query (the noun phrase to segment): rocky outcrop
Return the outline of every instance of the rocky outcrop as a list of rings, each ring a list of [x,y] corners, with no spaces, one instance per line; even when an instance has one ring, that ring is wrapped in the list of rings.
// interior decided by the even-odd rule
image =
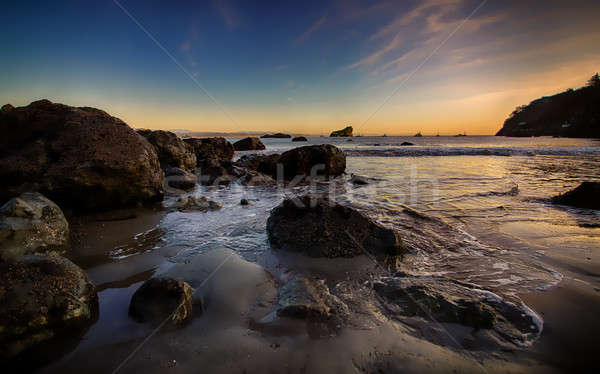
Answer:
[[[600,90],[600,86],[590,81],[590,85],[575,90],[571,89],[555,95],[535,100],[528,104],[516,108],[504,123],[502,129],[495,135],[500,136],[526,137],[535,136],[577,137],[592,138],[600,138]]]
[[[41,100],[24,107],[19,107],[0,113],[0,131],[4,135],[0,140],[0,183],[3,187],[0,191],[0,200],[6,200],[28,191],[39,191],[61,207],[80,211],[91,210],[103,210],[154,201],[162,199],[163,174],[154,148],[125,123],[101,110],[87,107],[76,108],[61,104],[55,104],[47,100]]]
[[[178,168],[171,167],[165,169],[165,181],[167,186],[171,188],[181,190],[188,191],[194,189],[196,185],[197,180],[197,176],[185,170]]]
[[[63,333],[71,333],[79,327],[87,326],[97,318],[98,302],[96,291],[83,271],[67,259],[54,255],[26,255],[15,261],[0,263],[0,334],[0,356],[10,357],[41,342]]]
[[[334,177],[344,173],[346,166],[346,157],[342,151],[333,145],[326,144],[324,145],[314,145],[295,148],[285,152],[280,156],[277,162],[283,165],[283,178],[289,181],[298,175],[306,175],[310,176],[313,169],[316,176],[329,177]]]
[[[248,137],[238,141],[233,144],[235,150],[238,151],[261,150],[263,150],[266,148],[259,138],[253,137]]]
[[[172,325],[180,325],[186,322],[192,315],[193,296],[194,290],[185,282],[176,280],[172,278],[152,278],[144,283],[134,294],[130,302],[129,313],[137,322],[149,322],[155,324],[159,324],[168,318]]]
[[[235,151],[232,144],[228,142],[225,138],[218,137],[212,138],[190,138],[182,139],[187,143],[192,145],[195,151],[197,161],[197,165],[200,169],[199,174],[199,182],[203,185],[228,184],[236,179],[235,172],[231,161]]]
[[[23,193],[18,197],[10,200],[0,208],[0,259],[5,260],[13,260],[26,254],[37,252],[63,252],[68,248],[69,232],[69,225],[63,213],[58,206],[39,193]]]
[[[308,278],[298,275],[293,275],[281,288],[279,292],[279,300],[276,310],[277,316],[313,320],[311,321],[328,319],[332,313],[336,313],[337,309],[344,309],[345,306],[338,298],[331,294],[328,287],[323,280],[313,279]]]
[[[160,163],[163,169],[170,167],[184,169],[192,172],[196,166],[196,156],[193,146],[183,141],[174,133],[168,131],[156,130],[138,129],[137,132],[146,138],[155,149]]]
[[[297,136],[299,137],[295,137],[291,140],[294,142],[304,142],[308,141],[306,137],[302,136]]]
[[[343,129],[335,131],[333,131],[330,135],[330,137],[349,137],[353,136],[353,130],[352,126],[348,126]]]
[[[385,278],[373,284],[375,292],[381,297],[389,312],[397,317],[419,317],[438,322],[460,324],[476,329],[487,329],[494,330],[500,338],[508,340],[517,345],[524,346],[531,344],[540,334],[542,330],[543,322],[533,311],[518,300],[508,301],[488,291],[463,286],[448,279],[424,277],[404,277],[400,278]]]
[[[554,197],[552,200],[553,204],[568,205],[583,208],[600,210],[600,182],[583,182],[578,187],[563,194]]]
[[[337,203],[323,196],[313,195],[307,195],[297,198],[284,200],[281,204],[272,210],[267,222],[267,229],[270,243],[272,247],[287,251],[298,252],[315,257],[351,257],[361,255],[367,252],[383,258],[387,256],[396,256],[401,255],[402,249],[401,240],[394,230],[386,228],[354,209]]]
[[[260,137],[263,138],[291,138],[291,135],[280,133],[277,133],[273,134],[266,134]]]

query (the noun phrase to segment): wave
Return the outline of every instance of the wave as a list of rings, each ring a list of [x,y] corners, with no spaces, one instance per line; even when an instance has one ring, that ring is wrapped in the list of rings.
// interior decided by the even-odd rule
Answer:
[[[416,148],[360,149],[345,149],[344,152],[347,156],[354,157],[410,157],[433,156],[533,156],[540,155],[563,156],[600,156],[600,147],[538,147],[534,148],[530,147],[496,147],[486,148],[464,147],[420,147]]]

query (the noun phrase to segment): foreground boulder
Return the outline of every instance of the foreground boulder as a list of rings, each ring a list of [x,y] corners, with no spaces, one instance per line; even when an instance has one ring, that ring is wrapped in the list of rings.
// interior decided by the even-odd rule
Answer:
[[[238,151],[259,150],[263,150],[266,148],[259,138],[253,137],[248,137],[238,141],[233,144],[235,150]]]
[[[24,107],[19,107],[0,113],[0,131],[3,135],[0,141],[0,183],[3,187],[0,191],[0,200],[7,200],[27,191],[39,191],[63,208],[67,207],[76,210],[100,210],[133,205],[162,199],[163,174],[154,148],[125,123],[101,110],[87,107],[76,108],[61,104],[55,104],[47,100],[41,100]]]
[[[138,129],[137,132],[148,140],[156,150],[160,164],[163,169],[170,167],[184,169],[192,172],[196,166],[196,156],[193,146],[183,141],[174,133],[168,131],[156,130]]]
[[[519,300],[508,301],[488,291],[463,286],[448,279],[429,277],[403,277],[401,278],[385,278],[373,284],[375,292],[382,298],[387,310],[399,318],[410,317],[419,317],[437,322],[461,324],[477,330],[481,329],[494,330],[501,339],[506,339],[519,346],[525,346],[529,345],[538,338],[542,330],[543,322],[541,318]]]
[[[314,195],[307,195],[293,199],[286,199],[278,206],[272,210],[267,222],[267,227],[270,243],[274,248],[287,251],[298,252],[315,257],[351,257],[361,255],[368,252],[381,257],[390,256],[397,256],[401,254],[402,248],[400,239],[394,230],[386,228],[354,209],[339,204],[325,197]]]
[[[352,126],[348,126],[343,129],[335,131],[333,131],[330,135],[330,137],[349,137],[353,136],[353,130]]]
[[[557,196],[552,199],[553,204],[569,205],[581,208],[594,209],[600,209],[600,182],[583,182],[578,187],[563,194]]]
[[[178,168],[165,168],[165,181],[168,187],[180,190],[188,191],[194,189],[196,185],[197,181],[197,176],[185,170]]]
[[[54,255],[27,255],[14,262],[0,263],[0,334],[0,355],[5,358],[13,356],[26,349],[62,333],[70,333],[80,327],[87,326],[97,318],[98,302],[96,291],[82,270],[70,261],[62,257]]]
[[[332,145],[326,144],[324,145],[314,145],[295,148],[285,152],[280,156],[277,162],[283,165],[283,175],[286,180],[290,180],[299,175],[310,175],[313,170],[316,175],[327,177],[334,177],[344,173],[346,166],[346,157],[340,149]]]
[[[63,213],[57,205],[40,194],[28,192],[12,199],[0,208],[0,259],[5,260],[13,260],[28,253],[53,251],[62,252],[68,248],[69,230],[69,225]]]
[[[149,322],[155,324],[159,324],[168,318],[172,325],[180,325],[187,321],[192,315],[193,296],[194,290],[185,282],[176,280],[172,278],[152,278],[144,283],[134,294],[131,300],[129,308],[129,313],[137,322]]]

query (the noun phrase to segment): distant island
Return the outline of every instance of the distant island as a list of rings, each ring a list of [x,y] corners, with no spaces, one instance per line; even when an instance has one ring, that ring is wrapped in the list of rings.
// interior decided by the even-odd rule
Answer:
[[[586,86],[575,90],[571,89],[555,95],[534,100],[528,105],[517,107],[504,123],[503,127],[495,136],[525,137],[536,136],[573,137],[580,138],[600,138],[600,76],[596,73],[588,82]]]
[[[266,134],[260,137],[263,138],[291,138],[291,135],[287,134],[280,133],[277,133],[273,134]]]
[[[353,130],[352,126],[347,126],[347,127],[341,130],[333,131],[330,135],[330,137],[352,137],[353,135]]]

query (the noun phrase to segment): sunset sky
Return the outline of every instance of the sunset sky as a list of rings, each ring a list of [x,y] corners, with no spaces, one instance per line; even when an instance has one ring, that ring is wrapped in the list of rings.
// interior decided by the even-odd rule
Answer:
[[[313,2],[255,1],[165,1],[101,0],[89,1],[16,2],[2,7],[0,18],[2,56],[0,74],[0,102],[20,106],[41,98],[72,105],[98,107],[136,127],[226,132],[251,131],[276,131],[321,135],[349,124],[360,134],[413,134],[419,130],[424,134],[494,134],[513,109],[536,98],[580,86],[600,68],[600,1],[554,0],[541,1],[461,0],[420,1],[319,1]]]

